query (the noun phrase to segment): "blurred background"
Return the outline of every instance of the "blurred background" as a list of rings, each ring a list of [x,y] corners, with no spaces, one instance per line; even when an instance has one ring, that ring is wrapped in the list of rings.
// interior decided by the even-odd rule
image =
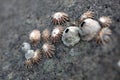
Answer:
[[[120,80],[120,0],[0,0],[0,80]],[[67,47],[63,45],[62,41],[56,44],[55,43],[56,48],[55,55],[51,58],[46,58],[45,55],[39,63],[40,64],[34,65],[31,69],[27,69],[24,64],[25,59],[24,54],[21,50],[20,47],[23,42],[29,42],[29,38],[28,37],[30,32],[34,29],[38,29],[42,32],[45,28],[50,28],[48,29],[52,30],[54,26],[51,24],[50,17],[54,12],[61,11],[68,13],[71,19],[74,20],[78,20],[82,14],[89,10],[94,11],[95,13],[95,19],[97,20],[99,17],[104,16],[109,16],[112,18],[113,22],[110,28],[113,32],[112,36],[112,40],[108,45],[104,46],[102,46],[95,43],[97,42],[91,41],[89,42],[81,41],[76,45],[73,47]],[[42,40],[38,47],[40,49],[43,44]]]

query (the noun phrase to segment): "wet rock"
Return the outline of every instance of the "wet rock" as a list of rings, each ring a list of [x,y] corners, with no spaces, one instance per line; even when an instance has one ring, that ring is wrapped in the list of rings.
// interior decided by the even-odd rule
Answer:
[[[115,62],[120,59],[120,36],[120,25],[119,21],[120,15],[119,7],[120,1],[118,0],[86,0],[0,0],[0,54],[0,80],[120,80],[120,68],[115,66],[119,66],[119,62]],[[95,12],[95,19],[97,19],[102,16],[110,16],[113,21],[112,25],[109,28],[113,31],[111,43],[104,47],[100,46],[101,45],[96,44],[94,40],[88,42],[80,40],[77,45],[75,45],[72,47],[67,47],[61,42],[55,44],[55,55],[51,58],[42,57],[42,60],[38,63],[40,64],[34,64],[32,68],[31,69],[27,69],[24,64],[25,58],[25,54],[21,53],[20,47],[23,42],[29,41],[29,33],[34,29],[38,29],[42,32],[45,28],[49,28],[51,32],[55,26],[51,24],[51,18],[50,18],[52,13],[60,11],[66,12],[69,16],[71,21],[78,21],[82,13],[83,13],[89,10]],[[34,51],[36,48],[41,49],[41,46],[45,43],[41,40],[38,46],[34,47]],[[75,23],[73,22],[73,25],[77,24]],[[69,26],[64,26],[67,27]],[[31,49],[33,48],[32,46]]]
[[[48,60],[44,62],[44,64],[43,69],[47,72],[53,71],[54,69],[54,61],[51,59],[52,60]]]

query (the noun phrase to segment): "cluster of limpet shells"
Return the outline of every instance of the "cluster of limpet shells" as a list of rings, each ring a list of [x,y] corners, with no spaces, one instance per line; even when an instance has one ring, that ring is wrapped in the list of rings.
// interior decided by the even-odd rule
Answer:
[[[48,57],[46,58],[51,57],[52,57],[53,53],[54,55],[55,48],[54,44],[52,44],[49,42],[45,42],[41,48],[42,49],[38,49],[34,51],[35,50],[31,49],[31,45],[29,43],[25,42],[24,42],[22,46],[22,49],[25,53],[25,60],[26,58],[25,63],[27,67],[32,67],[32,65],[37,63],[38,65],[38,63],[41,59],[42,58],[42,54],[44,54]]]
[[[89,41],[95,38],[98,43],[100,43],[104,44],[110,40],[111,30],[110,31],[109,27],[111,23],[112,22],[110,18],[105,16],[99,18],[99,21],[95,20],[94,17],[94,12],[90,11],[86,11],[88,12],[83,13],[78,21],[78,25],[80,26],[76,26],[77,24],[67,26],[67,28],[66,28],[62,25],[68,22],[70,23],[70,19],[67,13],[63,12],[58,12],[54,13],[51,17],[51,22],[55,25],[53,30],[50,32],[49,28],[44,29],[41,34],[41,31],[37,29],[34,29],[29,35],[29,39],[31,44],[27,43],[23,43],[22,49],[25,53],[25,59],[26,57],[25,63],[27,66],[31,66],[35,63],[37,63],[41,60],[42,56],[43,55],[44,55],[48,58],[53,56],[55,53],[55,48],[54,44],[59,41],[62,40],[64,45],[69,46],[73,46],[78,43],[81,39],[87,41]],[[35,46],[40,43],[40,42],[42,39],[44,43],[43,46],[39,49],[35,50],[35,51],[31,49],[31,46],[32,45]]]
[[[34,52],[33,48],[32,50],[29,43],[25,42],[24,42],[22,46],[22,50],[24,51],[25,55],[25,60],[26,58],[25,63],[27,67],[32,67],[33,64],[38,64],[38,63],[41,59],[43,54],[45,54],[47,58],[52,57],[53,53],[54,55],[55,48],[54,44],[52,44],[49,42],[45,42],[41,48],[42,49],[36,49]]]
[[[24,51],[25,55],[25,63],[27,67],[32,67],[33,64],[39,64],[37,63],[41,60],[42,56],[43,55],[44,55],[48,58],[53,56],[55,53],[55,48],[54,44],[60,41],[60,40],[62,36],[63,30],[64,32],[64,27],[61,25],[57,25],[59,24],[63,23],[62,24],[68,21],[69,21],[68,17],[65,12],[64,14],[63,11],[61,17],[59,17],[59,13],[58,11],[57,16],[58,14],[57,19],[53,21],[52,21],[54,25],[55,25],[53,30],[50,32],[49,28],[44,29],[42,32],[40,30],[36,29],[32,30],[29,35],[29,37],[30,43],[24,42],[22,45],[22,50]],[[41,39],[44,43],[43,46],[40,46],[42,47],[34,51],[31,46],[35,47],[39,44],[41,43]],[[57,20],[58,18],[58,21],[55,21]],[[60,13],[61,15],[61,12]]]

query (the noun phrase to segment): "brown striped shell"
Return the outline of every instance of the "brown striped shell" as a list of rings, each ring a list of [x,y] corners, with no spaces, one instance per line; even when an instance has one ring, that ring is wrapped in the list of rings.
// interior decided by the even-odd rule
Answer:
[[[110,29],[107,27],[103,28],[102,28],[98,35],[96,41],[97,39],[97,43],[102,43],[104,45],[108,43],[111,39],[111,37],[110,37],[112,33],[111,29]]]
[[[59,26],[54,27],[53,31],[52,29],[51,37],[50,37],[52,42],[54,43],[59,41],[61,37],[64,30],[64,28],[65,27],[61,26],[57,25]]]
[[[90,18],[94,18],[94,12],[90,11],[86,11],[88,12],[83,13],[80,18],[79,22],[81,23],[84,19]]]
[[[30,33],[29,38],[30,40],[35,46],[38,42],[39,44],[39,42],[41,38],[41,34],[39,30],[35,29]]]
[[[112,19],[111,21],[110,17],[107,16],[103,16],[99,18],[100,23],[101,21],[102,27],[109,27],[112,22]]]
[[[41,52],[38,48],[34,53],[34,56],[32,58],[32,62],[34,63],[38,63],[40,60],[42,56],[41,57]]]
[[[49,29],[46,28],[42,33],[42,38],[44,42],[46,42],[50,40],[50,33]]]
[[[27,68],[31,68],[33,64],[32,65],[32,60],[31,59],[27,59],[26,61],[25,59],[25,64]]]
[[[51,57],[52,57],[53,54],[56,54],[54,53],[55,49],[55,46],[49,43],[44,43],[42,47],[42,52],[48,57],[46,58]]]
[[[64,12],[57,12],[53,14],[52,17],[52,23],[56,25],[60,25],[65,23],[69,21],[69,17],[68,14],[67,14]]]

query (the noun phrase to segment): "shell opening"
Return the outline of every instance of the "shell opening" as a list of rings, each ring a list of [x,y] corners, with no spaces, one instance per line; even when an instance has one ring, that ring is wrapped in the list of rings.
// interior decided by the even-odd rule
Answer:
[[[82,22],[81,25],[82,28],[83,26],[85,23],[86,22]]]
[[[68,33],[69,29],[67,29],[66,28],[65,33]]]

